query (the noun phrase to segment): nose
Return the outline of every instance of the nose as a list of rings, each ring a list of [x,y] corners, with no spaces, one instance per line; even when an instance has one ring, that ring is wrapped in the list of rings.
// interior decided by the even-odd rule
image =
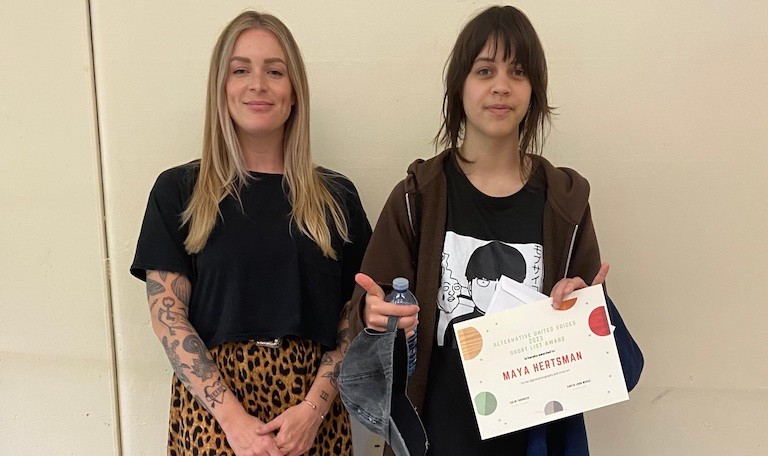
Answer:
[[[262,92],[266,90],[265,75],[261,73],[255,72],[250,79],[249,84],[249,90],[255,92]]]
[[[511,86],[509,78],[504,74],[499,74],[493,79],[492,92],[495,95],[504,95],[509,94],[511,90]]]

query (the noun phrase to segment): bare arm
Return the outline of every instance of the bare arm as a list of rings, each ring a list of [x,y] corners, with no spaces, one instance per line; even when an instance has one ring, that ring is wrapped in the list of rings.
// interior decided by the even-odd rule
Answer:
[[[316,378],[307,394],[307,398],[318,406],[319,411],[324,416],[330,409],[333,402],[338,394],[338,385],[337,381],[341,365],[341,362],[349,344],[349,323],[348,319],[349,305],[345,305],[340,318],[336,342],[337,346],[335,350],[323,354],[322,360]]]
[[[228,441],[238,456],[256,454],[278,455],[272,434],[260,435],[256,431],[264,424],[256,418],[248,414],[226,383],[203,342],[188,320],[188,307],[191,295],[191,284],[186,276],[171,272],[161,271],[147,271],[146,282],[151,321],[154,332],[162,344],[174,371],[180,380],[197,401],[213,415],[224,431]]]

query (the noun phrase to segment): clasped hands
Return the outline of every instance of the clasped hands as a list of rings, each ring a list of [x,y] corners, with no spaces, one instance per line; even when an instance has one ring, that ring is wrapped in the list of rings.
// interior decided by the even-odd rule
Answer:
[[[313,444],[323,418],[317,411],[307,404],[303,402],[287,409],[271,421],[264,423],[257,418],[247,413],[238,420],[236,425],[231,425],[224,430],[228,442],[237,456],[296,456],[306,453]]]

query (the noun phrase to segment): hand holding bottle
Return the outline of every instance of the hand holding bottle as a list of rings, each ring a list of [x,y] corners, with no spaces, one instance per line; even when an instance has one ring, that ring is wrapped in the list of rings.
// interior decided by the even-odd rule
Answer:
[[[355,282],[366,291],[365,304],[363,311],[363,320],[368,328],[379,331],[386,331],[388,317],[392,315],[399,317],[398,328],[404,330],[408,339],[415,334],[415,330],[418,323],[418,314],[419,308],[417,304],[401,305],[384,301],[385,294],[381,287],[370,277],[362,273],[358,273],[355,277]]]
[[[401,306],[414,305],[419,305],[415,295],[409,289],[409,280],[403,277],[397,277],[392,282],[393,290],[385,296],[384,301],[397,304]],[[407,337],[407,352],[408,356],[407,375],[412,375],[415,370],[417,358],[417,328],[414,328],[414,334]]]

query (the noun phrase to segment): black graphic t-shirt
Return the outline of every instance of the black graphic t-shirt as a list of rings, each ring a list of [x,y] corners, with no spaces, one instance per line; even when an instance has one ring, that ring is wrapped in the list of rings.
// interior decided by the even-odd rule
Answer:
[[[453,330],[453,325],[485,314],[499,279],[503,275],[541,291],[543,280],[543,213],[546,195],[545,188],[530,183],[514,194],[506,197],[489,197],[475,188],[459,168],[455,160],[447,160],[444,169],[447,180],[447,226],[441,265],[441,287],[437,298],[438,314],[436,324],[436,338],[430,362],[429,381],[424,407],[424,419],[430,443],[430,455],[526,455],[527,431],[522,431],[487,440],[481,442]]]

